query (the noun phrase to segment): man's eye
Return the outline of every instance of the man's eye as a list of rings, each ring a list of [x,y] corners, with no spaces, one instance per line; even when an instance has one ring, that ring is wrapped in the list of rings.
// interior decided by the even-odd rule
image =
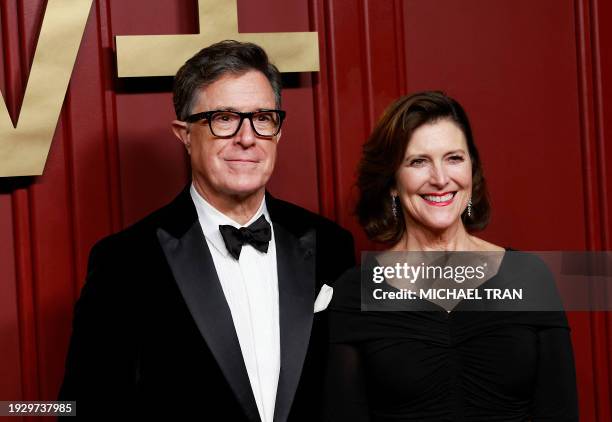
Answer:
[[[213,116],[213,121],[222,122],[229,122],[234,120],[237,118],[233,115],[228,113],[219,113],[214,115]]]
[[[272,121],[273,120],[271,114],[267,113],[265,114],[259,114],[255,117],[257,121],[266,122]]]

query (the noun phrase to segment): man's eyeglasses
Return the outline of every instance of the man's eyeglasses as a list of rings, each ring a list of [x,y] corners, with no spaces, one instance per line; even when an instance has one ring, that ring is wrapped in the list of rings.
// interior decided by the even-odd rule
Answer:
[[[284,110],[262,110],[254,112],[242,112],[215,110],[197,113],[189,116],[184,121],[191,123],[206,119],[213,136],[220,137],[234,137],[240,129],[244,119],[248,119],[254,132],[259,136],[264,137],[272,137],[278,134],[286,114]]]

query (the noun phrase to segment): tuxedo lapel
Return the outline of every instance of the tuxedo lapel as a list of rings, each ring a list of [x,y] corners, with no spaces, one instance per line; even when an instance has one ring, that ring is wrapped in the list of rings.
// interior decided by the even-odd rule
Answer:
[[[157,230],[157,237],[183,297],[196,324],[245,413],[250,421],[261,421],[254,398],[230,311],[218,278],[210,252],[207,245],[187,188],[176,201],[176,212],[169,214],[167,227],[162,227]]]
[[[281,348],[281,367],[276,399],[274,417],[275,422],[286,421],[297,389],[310,339],[313,317],[315,286],[315,230],[310,230],[297,235],[288,229],[282,218],[277,222],[275,218],[273,198],[268,197],[268,207],[273,223],[277,254],[279,301],[280,344]]]

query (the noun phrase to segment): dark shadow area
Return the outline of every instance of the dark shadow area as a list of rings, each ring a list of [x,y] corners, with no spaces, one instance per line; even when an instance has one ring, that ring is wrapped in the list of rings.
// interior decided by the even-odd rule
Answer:
[[[282,80],[282,88],[284,89],[293,88],[297,88],[303,85],[301,83],[301,78],[300,76],[304,73],[298,72],[290,72],[281,74]]]
[[[114,78],[114,89],[116,93],[136,94],[141,93],[149,93],[172,92],[173,82],[173,76],[162,76],[160,77],[142,77]]]
[[[116,93],[145,93],[172,92],[173,84],[173,76],[161,76],[159,77],[140,77],[114,78],[114,88]],[[295,71],[290,73],[282,73],[282,86],[284,89],[297,88],[303,85],[301,75],[303,74]]]
[[[33,184],[35,181],[35,176],[19,176],[15,177],[0,177],[0,194],[7,194],[11,193],[16,190],[26,188]]]

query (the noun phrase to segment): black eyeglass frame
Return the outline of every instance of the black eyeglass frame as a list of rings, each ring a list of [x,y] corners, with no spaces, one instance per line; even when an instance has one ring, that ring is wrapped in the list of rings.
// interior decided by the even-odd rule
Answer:
[[[211,110],[198,113],[188,116],[185,120],[185,122],[192,123],[202,120],[207,120],[210,131],[215,136],[221,138],[229,138],[235,136],[241,128],[244,119],[248,119],[253,130],[258,136],[268,138],[274,137],[280,132],[282,124],[286,116],[286,112],[284,110],[274,109],[263,109],[252,112],[240,112],[232,110]],[[239,115],[240,119],[239,123],[234,133],[227,135],[220,136],[215,133],[212,127],[212,121],[211,116],[216,113],[231,113]],[[275,133],[271,135],[262,135],[256,129],[252,119],[254,115],[267,112],[274,112],[278,113],[279,121],[277,129]]]

